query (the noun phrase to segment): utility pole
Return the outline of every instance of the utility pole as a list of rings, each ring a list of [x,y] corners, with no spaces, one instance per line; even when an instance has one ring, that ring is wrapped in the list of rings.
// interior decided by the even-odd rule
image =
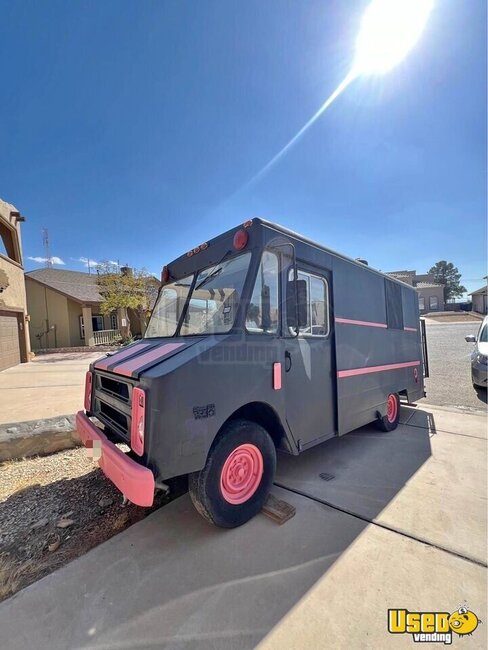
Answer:
[[[45,262],[46,268],[51,268],[52,266],[52,260],[50,255],[49,246],[49,240],[48,231],[45,227],[42,230],[43,243],[45,256]]]

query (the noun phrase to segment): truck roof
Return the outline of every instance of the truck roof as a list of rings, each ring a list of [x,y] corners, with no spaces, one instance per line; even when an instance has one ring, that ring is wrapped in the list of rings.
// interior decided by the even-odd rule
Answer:
[[[379,275],[395,283],[399,284],[412,290],[416,290],[411,285],[386,274],[374,268],[344,254],[338,252],[320,243],[306,237],[286,227],[259,217],[254,217],[246,223],[258,224],[264,227],[275,231],[326,252],[331,255],[355,265],[363,270]],[[209,245],[213,242],[217,242],[222,238],[227,237],[244,225],[240,224],[208,240]],[[184,254],[173,260],[172,264],[176,264],[186,258],[186,254]]]
[[[326,252],[331,255],[351,263],[359,267],[364,270],[367,270],[380,275],[403,286],[413,289],[411,285],[388,275],[374,268],[344,254],[336,251],[320,243],[306,237],[290,229],[279,224],[274,223],[260,217],[253,218],[253,222],[258,222],[265,226],[283,234],[291,237]]]

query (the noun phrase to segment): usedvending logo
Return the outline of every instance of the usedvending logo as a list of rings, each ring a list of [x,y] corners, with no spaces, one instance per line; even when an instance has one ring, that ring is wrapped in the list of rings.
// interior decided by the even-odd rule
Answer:
[[[415,643],[431,643],[436,642],[451,645],[454,632],[460,637],[471,636],[482,621],[465,605],[452,613],[446,612],[411,612],[405,609],[388,609],[388,632],[392,634],[410,634]]]

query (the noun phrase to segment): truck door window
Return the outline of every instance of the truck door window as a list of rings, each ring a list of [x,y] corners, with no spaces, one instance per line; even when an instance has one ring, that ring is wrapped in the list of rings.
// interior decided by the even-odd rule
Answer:
[[[277,333],[278,329],[279,315],[278,302],[279,272],[279,268],[277,255],[269,251],[264,251],[261,260],[258,270],[253,291],[247,311],[246,318],[246,330],[251,333]]]
[[[251,253],[247,252],[224,262],[201,271],[198,275],[189,302],[185,317],[180,329],[180,335],[203,334],[215,334],[228,332],[233,326],[242,295],[242,291],[250,263]]]
[[[177,327],[184,308],[192,282],[194,276],[187,277],[164,286],[155,305],[148,327],[145,334],[145,338],[167,337],[174,336]]]
[[[328,285],[325,279],[321,277],[302,271],[298,270],[298,279],[306,281],[307,289],[307,322],[304,326],[300,327],[300,334],[307,336],[328,336],[329,332],[329,312]],[[290,270],[289,279],[292,280],[294,271]],[[295,333],[292,328],[290,333]]]

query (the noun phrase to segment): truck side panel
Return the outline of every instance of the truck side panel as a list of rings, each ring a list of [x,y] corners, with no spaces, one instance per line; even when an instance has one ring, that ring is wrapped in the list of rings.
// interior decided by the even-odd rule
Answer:
[[[335,326],[337,374],[338,431],[341,435],[375,419],[378,414],[384,414],[388,393],[408,391],[415,399],[423,395],[419,327],[415,304],[415,290],[401,286],[401,303],[403,307],[403,321],[400,327],[393,328],[388,326],[387,307],[385,293],[385,278],[341,259],[335,259],[334,264]]]

